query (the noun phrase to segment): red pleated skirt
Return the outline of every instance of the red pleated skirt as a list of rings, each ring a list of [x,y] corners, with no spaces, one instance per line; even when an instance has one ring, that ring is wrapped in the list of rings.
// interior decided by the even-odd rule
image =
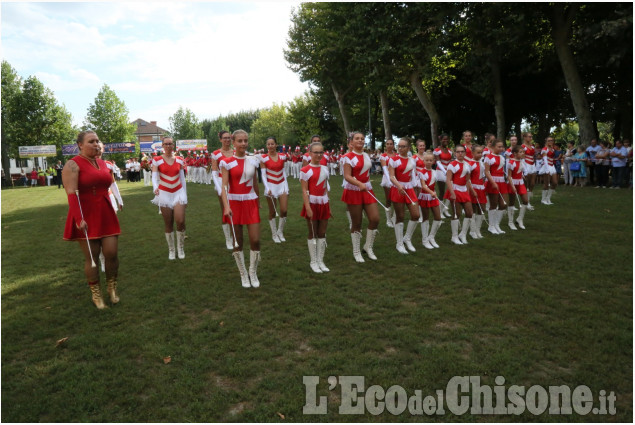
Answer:
[[[254,199],[252,200],[245,200],[241,201],[237,200],[229,200],[229,205],[232,212],[232,219],[230,220],[228,216],[223,215],[223,223],[231,224],[233,220],[233,225],[242,225],[260,223],[259,206],[258,199]]]
[[[478,197],[474,197],[474,196],[470,194],[470,198],[472,203],[484,204],[487,203],[486,190],[484,189],[474,189]]]
[[[375,195],[372,190],[368,191],[359,191],[344,189],[343,191],[341,200],[347,204],[357,205],[364,204],[372,204],[377,202],[368,192],[372,193],[373,197]]]
[[[100,239],[105,237],[119,235],[121,232],[117,216],[113,208],[110,200],[108,194],[103,192],[95,195],[91,193],[85,194],[80,194],[79,198],[83,214],[84,220],[87,224],[87,231],[88,239]],[[86,234],[78,229],[73,218],[68,214],[62,239],[72,241],[86,238]]]
[[[467,191],[465,192],[454,190],[454,193],[456,197],[455,202],[462,203],[471,202],[471,199],[469,194]],[[450,196],[449,191],[446,191],[445,196],[444,194],[444,199],[450,199]]]
[[[313,217],[312,220],[328,220],[331,216],[330,203],[322,204],[317,204],[311,203],[310,206],[313,213]],[[300,215],[306,218],[306,209],[304,204]]]
[[[417,198],[416,194],[414,189],[404,189],[405,193],[411,198],[409,199],[405,195],[401,195],[396,187],[390,187],[390,201],[398,203],[405,203],[407,204],[412,202],[416,202]]]

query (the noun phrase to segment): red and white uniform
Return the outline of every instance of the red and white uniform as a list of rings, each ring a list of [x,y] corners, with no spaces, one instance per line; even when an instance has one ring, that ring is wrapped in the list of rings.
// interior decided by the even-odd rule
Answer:
[[[419,173],[419,179],[423,181],[430,190],[435,191],[436,175],[435,170],[429,170],[425,169]],[[433,199],[432,195],[425,193],[422,191],[419,195],[419,205],[423,208],[429,208],[439,206],[439,200],[435,196]]]
[[[425,168],[425,162],[420,158],[416,155],[414,155],[413,158],[415,161],[416,172],[415,173],[415,179],[414,186],[417,187],[421,187],[420,179],[418,177],[418,173],[422,173]]]
[[[398,189],[394,186],[391,187],[390,192],[390,198],[392,202],[403,203],[407,203],[414,202],[416,198],[416,194],[414,190],[414,184],[416,172],[416,163],[414,159],[408,157],[404,158],[398,155],[391,158],[388,162],[388,166],[394,169],[395,178],[401,185],[408,196],[400,194]]]
[[[211,157],[216,161],[218,168],[217,172],[212,171],[212,177],[218,196],[221,196],[222,192],[222,170],[219,165],[221,160],[228,157],[224,155],[220,148],[213,152]]]
[[[343,186],[343,191],[341,200],[347,204],[369,204],[376,203],[369,178],[370,178],[371,160],[368,154],[364,153],[360,154],[353,152],[349,152],[343,156],[342,162],[351,166],[351,176],[360,182],[365,184],[367,191],[360,191],[359,187],[348,182],[344,179]],[[368,193],[372,193],[372,196]]]
[[[452,153],[449,149],[444,152],[439,146],[433,152],[437,162],[436,180],[440,182],[446,182],[446,174],[448,166],[452,160]]]
[[[241,158],[233,156],[228,158],[223,158],[219,163],[219,168],[228,173],[228,193],[227,195],[230,208],[232,211],[232,221],[224,214],[223,219],[223,223],[244,224],[252,224],[260,222],[258,196],[255,192],[253,187],[255,174],[259,165],[259,160],[253,156],[245,156]]]
[[[111,207],[108,195],[108,190],[112,182],[112,176],[104,160],[96,159],[97,168],[84,158],[79,155],[71,159],[79,166],[78,183],[79,201],[81,205],[81,213],[87,225],[87,234],[77,228],[81,221],[80,217],[74,216],[72,212],[79,210],[79,205],[69,205],[69,210],[63,235],[64,240],[95,239],[117,235],[121,233],[116,213]],[[69,196],[69,202],[78,202],[76,198]]]
[[[287,177],[284,169],[284,165],[287,160],[287,155],[282,153],[278,153],[276,162],[269,154],[264,154],[259,156],[259,159],[262,165],[261,169],[266,196],[271,192],[271,195],[276,198],[283,194],[288,194],[289,190],[287,181]]]
[[[455,194],[455,202],[464,203],[471,202],[470,194],[467,189],[467,185],[472,169],[470,165],[467,161],[458,161],[456,160],[451,162],[447,168],[447,170],[452,172],[452,181],[447,183],[452,185],[453,190]],[[443,199],[450,199],[450,193],[447,189]]]
[[[535,167],[535,159],[534,157],[536,152],[534,146],[528,146],[523,143],[522,148],[525,153],[525,157],[523,161],[524,163],[524,171],[525,175],[530,174],[535,174],[537,171]]]
[[[328,193],[330,186],[328,181],[329,177],[328,169],[325,165],[313,166],[310,164],[301,169],[300,176],[300,180],[304,180],[308,183],[309,199],[311,209],[313,213],[313,220],[326,220],[330,218],[331,214]],[[306,209],[304,204],[300,215],[306,218]]]
[[[492,154],[492,152],[489,148],[489,147],[485,146],[487,147],[484,147],[483,152],[483,158],[484,158],[488,155]]]
[[[392,183],[389,176],[388,169],[388,164],[391,158],[394,158],[398,155],[394,152],[392,156],[384,152],[380,156],[380,161],[382,161],[386,164],[384,169],[383,167],[383,171],[382,182],[381,180],[380,186],[387,188],[391,188],[392,187]]]
[[[501,194],[508,193],[505,174],[505,159],[500,155],[489,154],[485,158],[484,162],[490,165],[490,173],[494,181],[498,187],[498,190],[494,189],[489,183],[486,187],[486,192],[489,194],[496,194],[500,192]]]
[[[470,177],[470,181],[473,188],[477,195],[475,198],[470,192],[471,203],[475,203],[483,204],[487,203],[486,191],[486,187],[487,181],[485,178],[484,169],[485,169],[484,164],[480,161],[466,161],[470,164],[471,170]]]
[[[541,151],[541,155],[543,159],[543,163],[541,168],[538,174],[548,174],[552,175],[556,174],[556,170],[554,166],[554,149],[545,146]]]
[[[174,160],[172,164],[168,164],[161,155],[153,158],[152,165],[157,167],[159,180],[158,184],[159,194],[151,202],[161,207],[174,208],[176,204],[186,205],[188,204],[184,175],[183,170],[185,163],[184,159],[179,156],[174,156]]]
[[[465,157],[471,160],[472,158],[473,160],[473,155],[471,147],[474,145],[472,145],[468,146],[464,144],[462,146],[464,147],[466,154],[465,152]]]
[[[524,162],[519,160],[514,159],[510,159],[508,163],[508,170],[511,170],[511,175],[512,179],[511,184],[513,184],[516,190],[516,194],[522,195],[527,193],[523,178],[523,172]],[[512,193],[510,189],[509,193]]]
[[[506,159],[508,160],[513,157],[511,147],[509,148],[507,148],[504,154]]]

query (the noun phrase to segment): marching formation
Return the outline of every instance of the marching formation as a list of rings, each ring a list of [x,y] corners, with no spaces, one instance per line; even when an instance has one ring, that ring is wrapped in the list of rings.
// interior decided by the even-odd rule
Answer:
[[[380,157],[385,205],[375,195],[370,179],[373,163],[365,148],[365,135],[359,131],[350,134],[347,152],[325,151],[319,136],[313,136],[303,156],[298,146],[294,152],[271,137],[266,140],[266,153],[248,153],[248,134],[241,129],[231,133],[222,130],[218,135],[222,147],[208,155],[182,157],[177,154],[173,140],[166,136],[162,142],[162,153],[148,160],[154,196],[151,202],[158,206],[163,220],[169,260],[185,259],[185,213],[188,202],[187,183],[213,184],[222,210],[221,223],[227,249],[232,251],[244,289],[260,287],[257,271],[260,260],[260,180],[263,184],[272,239],[275,244],[286,242],[284,230],[287,219],[289,189],[288,178],[298,178],[301,186],[302,210],[300,214],[306,221],[310,269],[315,273],[329,273],[325,260],[327,227],[331,214],[329,177],[339,172],[343,175],[341,200],[346,206],[354,261],[378,260],[374,250],[380,218],[378,204],[385,210],[386,225],[394,230],[397,252],[406,255],[417,251],[414,237],[417,227],[421,227],[421,246],[427,249],[440,248],[435,237],[445,218],[450,218],[451,235],[450,242],[456,245],[468,245],[468,235],[473,239],[483,239],[481,231],[483,220],[492,236],[504,234],[501,223],[506,213],[509,230],[525,229],[524,218],[527,211],[534,209],[529,203],[537,175],[543,178],[543,204],[552,206],[551,197],[558,181],[553,162],[554,153],[553,138],[548,138],[543,149],[535,149],[531,133],[524,133],[522,146],[513,135],[510,148],[505,151],[505,143],[486,134],[486,146],[472,144],[472,132],[464,131],[462,143],[450,148],[448,135],[440,135],[437,149],[427,151],[425,140],[416,140],[414,154],[409,137],[385,142],[385,151]],[[104,308],[95,260],[99,254],[106,276],[111,302],[117,303],[117,237],[120,231],[116,212],[124,206],[113,175],[113,165],[101,159],[103,146],[94,132],[81,132],[77,140],[80,154],[68,162],[63,171],[64,186],[68,194],[69,210],[63,239],[79,241],[85,260],[84,269],[94,304],[100,309]],[[245,226],[249,243],[249,263],[247,267],[243,248]],[[361,226],[365,214],[369,223],[364,233]]]

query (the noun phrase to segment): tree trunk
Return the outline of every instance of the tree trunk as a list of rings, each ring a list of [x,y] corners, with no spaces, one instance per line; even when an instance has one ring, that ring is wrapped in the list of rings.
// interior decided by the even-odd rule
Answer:
[[[385,136],[384,140],[392,139],[392,132],[390,123],[389,112],[388,97],[385,90],[380,90],[380,95],[382,114],[383,123]]]
[[[541,147],[545,145],[545,138],[549,135],[550,129],[549,120],[547,114],[540,114],[538,117],[538,130],[534,141],[539,143]]]
[[[592,117],[581,79],[576,66],[572,50],[569,45],[569,36],[573,19],[579,7],[578,5],[569,5],[565,3],[557,3],[553,6],[552,35],[557,55],[561,65],[567,86],[569,90],[573,105],[578,121],[581,143],[587,146],[596,135],[593,128]]]
[[[501,140],[505,143],[505,134],[506,130],[505,125],[505,116],[501,78],[500,63],[495,53],[490,56],[491,73],[494,102],[494,106],[497,126],[497,132],[496,130],[497,139]]]
[[[1,159],[2,169],[4,170],[6,179],[9,183],[10,185],[11,180],[11,176],[10,159],[8,149],[8,142],[4,141],[3,141],[1,149]]]
[[[424,91],[418,71],[413,71],[410,75],[410,81],[411,85],[430,120],[431,124],[431,136],[433,147],[438,147],[438,135],[440,124],[440,118],[438,113],[428,94]]]
[[[346,108],[344,100],[345,92],[339,90],[333,82],[331,86],[339,108],[342,119],[344,130],[347,138],[349,137],[351,130],[350,126],[350,122]]]

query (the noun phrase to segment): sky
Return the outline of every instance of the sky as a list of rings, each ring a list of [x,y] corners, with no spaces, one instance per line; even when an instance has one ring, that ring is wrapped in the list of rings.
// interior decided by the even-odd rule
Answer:
[[[283,53],[290,24],[291,11],[300,2],[74,2],[14,3],[1,1],[1,54],[23,79],[33,75],[54,92],[56,99],[72,114],[74,125],[82,125],[88,109],[104,84],[108,85],[127,106],[130,120],[156,121],[161,128],[169,129],[169,119],[180,107],[188,108],[201,120],[244,110],[268,107],[275,103],[287,103],[308,90],[308,84],[287,68]]]

